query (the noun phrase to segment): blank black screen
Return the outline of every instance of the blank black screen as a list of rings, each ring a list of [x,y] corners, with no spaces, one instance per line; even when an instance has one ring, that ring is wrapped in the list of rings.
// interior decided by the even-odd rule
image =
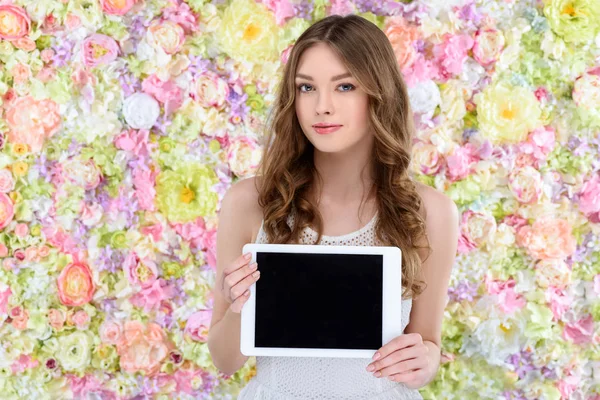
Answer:
[[[255,347],[358,349],[376,350],[382,346],[382,297],[383,255],[343,254],[307,254],[266,252],[257,252],[257,262],[261,275],[256,284],[256,298]]]

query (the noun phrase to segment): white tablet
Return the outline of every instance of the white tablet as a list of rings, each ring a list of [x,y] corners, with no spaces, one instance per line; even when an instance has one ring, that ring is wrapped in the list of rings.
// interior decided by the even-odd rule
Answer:
[[[249,288],[251,293],[241,312],[241,353],[247,356],[277,356],[371,358],[377,349],[402,333],[401,308],[402,301],[401,268],[401,252],[398,247],[306,245],[284,244],[252,244],[244,245],[243,253],[251,252],[261,274],[260,279]]]

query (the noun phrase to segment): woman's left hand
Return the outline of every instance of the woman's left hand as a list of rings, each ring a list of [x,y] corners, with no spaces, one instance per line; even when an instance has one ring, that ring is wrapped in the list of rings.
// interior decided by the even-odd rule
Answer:
[[[375,361],[367,366],[367,371],[372,372],[374,376],[379,378],[388,377],[391,381],[404,383],[408,388],[415,389],[419,388],[428,383],[434,373],[434,362],[431,356],[429,347],[423,343],[422,336],[418,333],[411,333],[409,334],[404,334],[393,339],[377,351],[373,358]]]

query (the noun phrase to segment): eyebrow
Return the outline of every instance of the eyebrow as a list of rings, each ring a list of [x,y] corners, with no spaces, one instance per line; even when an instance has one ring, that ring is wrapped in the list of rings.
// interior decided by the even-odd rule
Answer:
[[[352,74],[348,72],[343,74],[337,75],[331,78],[332,83],[334,81],[349,77],[352,77]],[[310,76],[298,73],[296,76],[297,78],[301,78],[312,81],[314,79]]]

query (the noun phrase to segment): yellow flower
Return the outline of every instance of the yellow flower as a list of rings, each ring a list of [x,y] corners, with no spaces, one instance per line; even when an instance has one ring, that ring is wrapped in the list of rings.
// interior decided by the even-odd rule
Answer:
[[[28,151],[28,145],[26,144],[19,143],[17,144],[13,144],[13,148],[12,146],[13,152],[17,155],[23,155],[27,153]]]
[[[597,0],[545,0],[544,13],[553,31],[563,38],[564,42],[582,42],[593,39],[600,31],[600,2]]]
[[[510,87],[504,84],[499,84],[485,88],[484,92],[476,94],[474,99],[477,106],[477,118],[481,134],[495,143],[516,143],[525,140],[529,132],[540,125],[541,110],[537,99],[532,92],[522,87]]]
[[[273,15],[260,5],[251,0],[234,0],[225,11],[220,26],[219,36],[222,48],[233,58],[254,62],[275,61],[278,57],[277,45],[278,31]]]
[[[28,171],[28,165],[26,162],[18,161],[19,162],[15,162],[12,166],[12,170],[15,176],[24,176]]]

